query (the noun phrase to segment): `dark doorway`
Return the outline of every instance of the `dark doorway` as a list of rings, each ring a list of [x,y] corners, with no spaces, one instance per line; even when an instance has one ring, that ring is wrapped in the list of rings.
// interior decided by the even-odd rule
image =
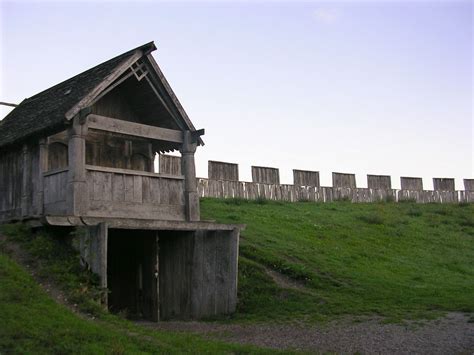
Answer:
[[[157,321],[158,317],[157,262],[158,246],[157,231],[150,231],[115,229],[110,229],[108,237],[107,268],[108,288],[110,292],[108,299],[109,309],[114,312],[125,312],[129,317],[140,318]]]

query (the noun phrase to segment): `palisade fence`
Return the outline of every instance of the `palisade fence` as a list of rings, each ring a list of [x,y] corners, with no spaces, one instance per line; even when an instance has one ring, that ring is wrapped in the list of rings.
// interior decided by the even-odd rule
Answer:
[[[474,202],[474,179],[464,179],[465,190],[456,191],[453,178],[433,178],[434,190],[423,190],[423,182],[421,178],[413,177],[401,177],[401,190],[391,188],[391,177],[386,175],[367,175],[367,188],[357,188],[354,174],[332,172],[332,187],[320,186],[319,171],[293,170],[294,184],[280,184],[278,168],[252,166],[252,182],[239,181],[238,165],[233,163],[208,161],[208,178],[197,178],[198,192],[200,197],[256,199],[296,202],[300,201],[327,202],[345,200],[354,202],[403,201],[412,201],[420,203],[443,203]],[[166,155],[160,155],[160,173],[172,174],[180,169],[180,157],[170,157]]]

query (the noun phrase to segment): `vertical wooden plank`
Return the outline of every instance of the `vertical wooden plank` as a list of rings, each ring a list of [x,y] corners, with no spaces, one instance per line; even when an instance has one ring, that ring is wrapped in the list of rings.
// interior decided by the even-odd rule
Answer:
[[[205,240],[205,231],[199,230],[192,233],[194,241],[193,246],[193,254],[191,286],[192,287],[191,300],[191,314],[193,318],[200,318],[205,315],[204,311],[205,311],[203,304],[204,276],[205,272],[204,267],[204,260],[206,257],[204,248]]]
[[[142,176],[133,175],[133,202],[138,203],[142,203],[142,191],[143,193],[142,186]]]
[[[210,315],[215,314],[215,305],[216,307],[215,293],[216,263],[216,235],[215,231],[208,231],[204,239],[204,258],[203,263],[202,306],[202,310],[203,314]]]
[[[123,176],[124,184],[124,201],[127,202],[134,202],[134,178],[133,176],[124,174]]]
[[[113,174],[112,181],[112,195],[113,201],[118,202],[124,202],[125,200],[125,192],[124,179],[124,175],[122,174]]]

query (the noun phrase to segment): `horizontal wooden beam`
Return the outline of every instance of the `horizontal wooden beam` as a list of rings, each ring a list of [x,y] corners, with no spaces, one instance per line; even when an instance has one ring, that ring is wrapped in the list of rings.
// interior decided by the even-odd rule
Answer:
[[[43,220],[45,224],[60,226],[79,226],[81,225],[94,226],[105,221],[109,228],[153,230],[178,230],[185,231],[208,230],[226,230],[230,231],[235,229],[244,230],[247,225],[239,224],[223,224],[206,221],[196,222],[192,222],[161,220],[148,220],[132,218],[92,217],[85,216],[80,218],[76,218],[72,216],[45,216]]]
[[[85,168],[90,171],[95,171],[107,173],[112,173],[129,175],[140,176],[145,176],[149,177],[160,178],[180,180],[184,180],[184,176],[180,175],[175,175],[156,173],[141,171],[126,169],[115,168],[105,167],[100,166],[86,165]]]
[[[94,114],[90,114],[88,117],[88,128],[121,134],[134,136],[169,142],[183,143],[183,132],[181,131],[146,125],[137,123]]]

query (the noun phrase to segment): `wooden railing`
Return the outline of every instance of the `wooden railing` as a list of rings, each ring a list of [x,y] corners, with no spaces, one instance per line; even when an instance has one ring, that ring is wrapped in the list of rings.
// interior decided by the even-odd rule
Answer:
[[[86,165],[86,180],[89,197],[87,216],[102,217],[133,218],[171,220],[185,220],[184,199],[184,177],[122,169],[93,166]]]

